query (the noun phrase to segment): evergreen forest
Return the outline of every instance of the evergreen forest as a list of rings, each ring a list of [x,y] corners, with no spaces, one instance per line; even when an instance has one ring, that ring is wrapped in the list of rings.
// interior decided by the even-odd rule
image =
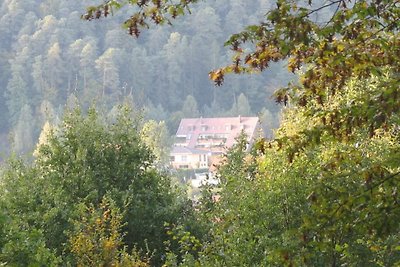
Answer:
[[[20,154],[32,151],[45,121],[56,122],[60,120],[66,107],[79,105],[85,108],[95,104],[104,114],[112,113],[113,108],[121,104],[127,104],[142,112],[147,120],[164,121],[168,130],[168,136],[175,134],[181,118],[186,117],[246,116],[251,115],[265,117],[266,129],[277,127],[279,108],[270,97],[274,90],[292,78],[285,68],[278,65],[265,74],[248,77],[234,77],[223,87],[216,89],[207,76],[210,71],[229,61],[231,52],[222,46],[229,35],[239,31],[246,25],[257,21],[268,6],[262,1],[209,1],[193,7],[193,14],[175,21],[173,26],[163,27],[152,27],[143,33],[140,39],[131,38],[121,26],[130,9],[119,10],[113,17],[98,23],[91,23],[80,19],[91,1],[4,0],[0,6],[0,86],[1,90],[0,99],[0,138],[3,155],[10,151]],[[244,9],[249,15],[242,14]]]
[[[400,82],[400,0],[257,0],[253,1],[225,0],[108,0],[104,1],[6,0],[0,5],[0,115],[2,158],[0,177],[0,266],[304,266],[400,266]],[[234,116],[259,115],[267,134],[248,149],[246,136],[238,135],[236,144],[227,151],[215,174],[220,184],[206,184],[201,187],[201,196],[195,202],[188,197],[188,189],[166,165],[171,138],[181,118],[204,116]]]

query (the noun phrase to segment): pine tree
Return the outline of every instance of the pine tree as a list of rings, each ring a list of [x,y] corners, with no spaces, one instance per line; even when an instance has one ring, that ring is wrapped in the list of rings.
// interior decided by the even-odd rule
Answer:
[[[199,117],[200,113],[198,109],[197,102],[195,98],[193,96],[189,95],[188,95],[185,100],[183,104],[182,111],[184,117],[187,118],[195,118]]]
[[[19,118],[15,126],[13,131],[13,135],[12,150],[16,153],[21,155],[30,151],[34,148],[35,130],[35,120],[32,114],[32,108],[26,104],[22,107]]]
[[[109,48],[95,61],[95,65],[101,78],[102,82],[102,87],[101,96],[104,100],[105,97],[109,98],[114,101],[120,95],[119,89],[120,83],[118,69],[117,56],[118,50],[114,48]]]

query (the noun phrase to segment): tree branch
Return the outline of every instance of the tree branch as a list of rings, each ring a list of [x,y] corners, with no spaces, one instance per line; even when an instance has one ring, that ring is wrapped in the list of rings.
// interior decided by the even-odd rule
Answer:
[[[333,1],[330,3],[315,9],[300,17],[300,18],[304,18],[309,16],[310,15],[323,9],[333,5],[338,4],[339,4],[340,7],[340,4],[345,0],[335,0],[337,1]]]
[[[400,171],[397,172],[392,174],[388,176],[382,180],[378,183],[370,187],[366,190],[365,190],[354,198],[355,200],[360,198],[366,194],[364,193],[368,193],[377,187],[383,184],[389,180],[397,176],[398,175],[400,175]],[[337,214],[342,207],[346,204],[347,204],[347,201],[343,201],[345,202],[341,203],[331,215],[332,217]]]

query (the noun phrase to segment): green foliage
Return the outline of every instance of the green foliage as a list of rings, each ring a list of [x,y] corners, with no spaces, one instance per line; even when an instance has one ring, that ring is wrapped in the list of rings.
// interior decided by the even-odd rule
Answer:
[[[26,225],[18,225],[15,223],[6,227],[6,236],[7,242],[3,244],[0,256],[0,263],[4,263],[7,266],[58,266],[61,262],[60,258],[55,255],[55,253],[46,247],[46,243],[41,230],[31,229],[26,231]]]
[[[233,104],[231,109],[230,112],[233,116],[252,116],[251,107],[249,104],[247,97],[242,93]]]
[[[215,202],[209,201],[204,203],[204,211],[211,225],[210,232],[211,238],[204,242],[198,261],[205,266],[246,266],[250,265],[265,266],[338,266],[348,264],[354,266],[394,266],[399,262],[400,253],[395,249],[398,242],[399,221],[397,189],[399,185],[400,171],[399,167],[398,116],[391,116],[391,124],[376,129],[371,137],[369,130],[362,127],[354,128],[351,134],[337,134],[322,127],[323,123],[317,113],[311,113],[314,117],[310,121],[310,105],[306,107],[294,107],[286,110],[284,118],[274,141],[259,140],[255,145],[253,152],[247,154],[245,142],[239,140],[237,145],[227,154],[226,163],[219,168],[221,184],[218,192],[219,201]],[[330,105],[323,108],[330,109],[346,109],[350,100],[355,104],[361,103],[361,98],[382,87],[375,87],[374,78],[364,83],[352,81],[341,93],[330,99]],[[322,133],[313,134],[312,128],[322,128]]]
[[[19,113],[23,106],[27,104],[28,101],[26,93],[26,83],[23,79],[19,73],[13,73],[11,78],[7,86],[7,90],[5,93],[6,98],[6,102],[11,119],[11,124],[16,124],[19,117]]]
[[[16,153],[21,154],[29,152],[28,149],[32,148],[34,143],[33,137],[35,132],[34,126],[35,120],[32,115],[32,111],[30,105],[25,105],[21,108],[19,117],[16,123],[14,131],[13,136],[12,150]]]
[[[149,266],[148,262],[140,260],[137,252],[133,250],[131,255],[128,254],[123,246],[122,221],[123,217],[115,203],[104,197],[97,209],[92,205],[89,207],[84,207],[81,211],[81,219],[74,221],[74,230],[69,236],[69,241],[71,248],[71,252],[75,255],[76,266],[131,266],[142,267]]]
[[[101,95],[103,99],[107,94],[111,99],[116,97],[118,95],[119,83],[119,72],[117,64],[117,58],[118,50],[114,48],[109,48],[95,61],[96,65],[96,68],[99,72],[99,76],[102,77],[102,90]]]
[[[4,262],[8,266],[45,266],[58,265],[60,258],[56,254],[54,250],[48,248],[44,232],[41,228],[38,222],[43,219],[40,213],[41,210],[39,197],[41,194],[38,187],[33,185],[42,183],[34,179],[34,171],[24,166],[23,162],[11,159],[9,169],[2,172],[2,177],[0,181],[1,194],[0,201],[1,216],[0,223],[1,236],[0,245],[0,262]]]
[[[160,166],[169,164],[169,149],[171,142],[169,135],[168,130],[164,121],[158,123],[154,120],[150,120],[145,122],[140,132],[141,138],[147,147],[153,152],[156,159]]]
[[[265,69],[273,61],[288,59],[288,67],[293,72],[302,69],[300,85],[291,85],[275,93],[276,101],[291,105],[274,142],[260,143],[261,161],[257,175],[264,175],[270,186],[281,179],[285,179],[281,186],[269,188],[275,193],[280,193],[282,200],[293,193],[288,186],[299,179],[310,182],[301,186],[302,195],[294,195],[302,214],[290,218],[300,218],[292,229],[282,229],[278,231],[279,236],[291,236],[288,241],[284,239],[269,248],[273,252],[263,259],[279,265],[328,265],[335,266],[345,264],[365,266],[391,266],[397,264],[399,255],[393,246],[399,229],[397,193],[399,173],[398,154],[398,78],[398,51],[388,47],[398,47],[398,18],[399,6],[392,1],[360,1],[353,4],[340,0],[321,5],[316,2],[301,3],[289,1],[277,1],[277,8],[267,13],[265,22],[261,25],[249,26],[246,32],[235,35],[227,42],[236,52],[233,65],[211,73],[211,77],[218,85],[222,83],[225,73],[233,72],[237,73]],[[337,8],[323,24],[312,15],[331,6]],[[248,41],[255,44],[254,52],[247,53],[241,46]],[[269,158],[277,149],[288,162]],[[290,172],[298,168],[302,170],[294,175]],[[259,186],[257,192],[263,190]]]
[[[158,264],[164,249],[164,241],[168,238],[164,229],[164,222],[174,223],[183,219],[185,215],[180,213],[187,210],[185,199],[179,197],[168,176],[159,174],[154,168],[152,153],[145,146],[139,135],[137,123],[131,119],[131,113],[126,109],[121,109],[114,124],[105,124],[94,109],[90,109],[85,117],[78,109],[66,115],[60,126],[50,129],[46,137],[35,152],[36,158],[32,166],[19,162],[11,161],[3,176],[1,186],[1,203],[6,216],[10,222],[18,224],[23,223],[25,227],[21,234],[28,234],[37,229],[41,234],[47,248],[56,252],[57,257],[63,255],[63,261],[70,261],[70,250],[64,246],[68,240],[67,232],[72,230],[72,221],[80,218],[79,205],[98,206],[106,194],[111,197],[122,214],[122,231],[125,235],[123,241],[130,249],[137,248],[154,253],[152,264]]]
[[[189,231],[184,229],[183,225],[174,225],[166,224],[167,234],[171,237],[165,244],[168,250],[165,261],[164,266],[178,266],[178,262],[184,265],[194,263],[202,246],[201,241]]]
[[[298,266],[302,265],[319,266],[390,266],[398,264],[400,255],[396,248],[398,242],[399,220],[397,189],[399,185],[399,86],[399,1],[356,1],[342,0],[326,2],[278,0],[259,25],[249,25],[242,33],[232,35],[226,43],[235,53],[232,64],[211,72],[209,77],[218,85],[222,85],[226,73],[245,73],[265,70],[274,62],[287,60],[289,71],[300,74],[300,82],[291,84],[275,93],[276,101],[288,106],[283,122],[273,141],[258,141],[252,154],[246,153],[243,140],[228,153],[226,164],[220,168],[221,186],[217,202],[204,201],[203,212],[211,226],[209,239],[204,242],[199,258],[188,260],[193,264],[216,266]],[[138,36],[140,27],[146,27],[149,19],[157,24],[167,22],[166,9],[171,3],[159,1],[126,2],[137,9],[126,24],[132,35]],[[112,7],[111,1],[90,10],[85,18],[90,19],[107,15],[106,9]],[[198,1],[185,1],[183,5],[192,4]]]
[[[206,191],[193,225],[205,226],[207,233],[187,225],[192,212],[172,189],[169,180],[154,170],[152,154],[145,148],[128,116],[121,116],[113,126],[105,125],[92,109],[86,119],[76,114],[67,116],[63,123],[39,149],[33,168],[14,160],[2,176],[0,198],[4,223],[0,223],[0,231],[10,234],[0,239],[2,251],[0,261],[25,265],[27,260],[46,265],[69,253],[63,245],[68,240],[65,231],[74,228],[70,220],[79,218],[77,202],[93,207],[98,205],[105,195],[110,195],[123,214],[121,223],[116,226],[127,235],[113,239],[114,245],[123,241],[132,248],[156,250],[152,260],[161,265],[161,255],[166,256],[166,265],[205,266],[393,266],[400,264],[399,235],[399,141],[399,2],[387,0],[358,1],[340,0],[330,2],[278,0],[260,24],[248,26],[242,33],[232,35],[226,43],[234,51],[233,64],[210,72],[210,78],[219,86],[227,73],[243,73],[263,71],[275,62],[287,60],[288,70],[300,74],[300,80],[274,93],[276,101],[288,106],[280,128],[272,141],[259,140],[250,154],[243,139],[229,152],[225,163],[219,170],[221,186]],[[210,34],[221,35],[219,19],[213,7],[202,8],[201,3],[194,24],[200,33],[189,40],[184,36],[153,31],[148,37],[151,49],[134,52],[147,71],[146,78],[157,92],[149,97],[153,103],[179,106],[163,84],[178,85],[194,96],[207,95],[202,105],[213,103],[212,112],[232,105],[222,90],[211,92],[205,85],[200,93],[197,80],[207,61],[218,64],[217,47]],[[138,36],[150,23],[165,24],[184,14],[197,0],[176,2],[143,0],[139,1],[107,1],[100,5],[88,8],[83,18],[89,20],[105,17],[126,5],[134,9],[124,24],[130,35]],[[23,66],[31,64],[28,59],[34,49],[19,47],[30,38],[21,36],[7,86],[7,104],[15,122],[29,95],[25,89],[32,79]],[[110,75],[105,63],[113,61],[112,48],[104,46],[102,60],[98,60],[100,76],[89,72],[92,56],[85,56],[83,80],[85,90],[93,84],[103,84],[103,96],[119,98],[121,94],[140,95],[142,83],[133,89],[111,87],[120,83],[118,75]],[[57,20],[54,16],[46,16],[41,24],[43,30],[34,35],[34,46],[45,46],[46,51],[53,51],[54,66],[59,66],[62,44],[57,53],[57,34],[48,48],[44,36],[56,28]],[[162,57],[169,59],[167,75],[158,73],[149,60],[157,50],[163,50]],[[170,47],[178,43],[182,53],[195,67],[191,71],[171,63],[176,56]],[[56,84],[61,72],[42,81],[41,71],[34,72],[34,84]],[[229,17],[236,17],[239,11],[245,13],[242,4],[232,0]],[[172,113],[168,123],[175,126],[186,110]],[[107,234],[83,223],[81,227],[107,239]],[[78,230],[77,235],[87,242],[99,240]],[[207,40],[209,47],[202,46],[194,51],[185,49],[198,47],[200,40]],[[165,233],[164,221],[177,226]],[[14,246],[25,240],[35,240],[33,244]],[[245,114],[251,105],[241,100]],[[259,95],[253,92],[246,95],[258,101]],[[81,95],[95,96],[96,92],[88,90]],[[142,64],[128,61],[139,70]],[[51,5],[43,5],[43,9],[58,9]],[[76,75],[76,91],[81,79]],[[121,60],[127,51],[121,49]],[[163,250],[165,242],[171,250]],[[22,255],[13,260],[11,254]],[[124,44],[118,40],[106,42]],[[90,55],[98,53],[92,47]],[[173,241],[166,242],[169,233]],[[40,67],[40,56],[35,67]],[[156,94],[161,100],[154,102]],[[219,1],[214,5],[223,8]],[[169,38],[168,46],[162,45]],[[174,71],[182,80],[173,76]]]
[[[301,221],[300,214],[307,213],[307,205],[300,200],[306,197],[304,189],[308,186],[308,180],[292,179],[308,168],[308,164],[303,164],[282,170],[284,160],[281,152],[271,152],[267,159],[246,151],[247,143],[243,136],[227,155],[226,162],[220,167],[219,172],[221,182],[219,191],[211,191],[213,200],[205,201],[203,211],[211,225],[210,236],[209,240],[203,244],[204,248],[199,257],[199,261],[202,266],[269,266],[275,264],[280,265],[280,255],[284,255],[298,245],[299,241],[294,234]],[[263,167],[268,166],[272,176],[268,178],[263,174]]]
[[[83,21],[79,18],[88,3],[81,1],[63,1],[59,3],[37,0],[2,1],[0,16],[0,53],[1,57],[0,86],[4,90],[0,96],[2,123],[0,138],[4,152],[9,151],[11,146],[8,136],[14,131],[20,117],[21,109],[27,104],[32,107],[32,115],[36,118],[43,115],[39,106],[46,101],[50,103],[54,109],[54,119],[62,118],[65,107],[69,107],[71,96],[75,96],[78,104],[86,109],[95,103],[97,108],[107,113],[115,106],[124,102],[127,98],[131,99],[135,109],[151,110],[151,104],[158,108],[150,118],[159,121],[165,121],[171,133],[175,132],[177,125],[174,113],[181,111],[183,103],[188,95],[192,95],[197,103],[197,110],[194,114],[205,116],[210,113],[207,108],[217,101],[219,109],[213,109],[212,115],[222,114],[230,117],[229,111],[235,97],[248,90],[252,93],[246,93],[252,111],[257,112],[267,105],[269,110],[278,111],[271,100],[266,104],[267,91],[263,89],[267,83],[270,93],[274,85],[285,84],[289,77],[279,68],[274,68],[273,74],[253,75],[251,85],[247,84],[245,76],[228,81],[226,89],[215,90],[209,81],[207,72],[225,62],[226,56],[221,44],[236,27],[254,21],[254,16],[259,12],[260,0],[242,3],[243,8],[249,16],[244,16],[240,23],[230,24],[231,17],[227,15],[231,9],[238,10],[237,4],[229,0],[213,1],[201,1],[192,8],[193,16],[183,16],[174,21],[173,27],[150,27],[139,40],[132,39],[119,25],[130,11],[137,10],[134,2],[131,9],[123,8],[112,17],[97,23]],[[42,128],[44,120],[34,120],[33,126],[36,130]],[[24,151],[31,151],[33,143],[22,144]],[[38,138],[39,131],[35,130],[32,139]],[[129,4],[128,1],[112,1],[123,3]],[[235,89],[235,94],[231,93],[231,88]],[[91,1],[100,3],[105,1]]]
[[[138,37],[140,33],[140,29],[149,27],[149,23],[150,21],[156,24],[160,24],[171,23],[171,19],[174,19],[178,16],[184,15],[186,11],[190,12],[189,8],[189,4],[198,2],[198,0],[186,0],[176,4],[173,4],[162,1],[142,0],[138,1],[132,0],[127,2],[111,1],[106,1],[105,3],[98,6],[91,6],[87,8],[87,13],[81,17],[86,20],[98,19],[102,17],[106,17],[125,5],[129,5],[133,7],[137,10],[133,16],[124,22],[124,26],[128,29],[129,34]]]
[[[346,141],[342,141],[343,136],[337,137],[325,132],[316,145],[299,151],[305,136],[297,134],[303,130],[308,116],[298,116],[303,111],[299,110],[292,116],[292,125],[283,129],[283,136],[296,137],[297,143],[292,142],[290,147],[286,148],[289,156],[288,160],[294,163],[298,161],[297,156],[305,154],[310,158],[311,150],[316,161],[314,168],[318,171],[314,177],[309,174],[309,170],[303,175],[313,179],[313,186],[309,188],[307,200],[311,206],[311,213],[304,216],[300,232],[304,237],[304,243],[309,251],[304,258],[305,262],[326,259],[326,264],[352,263],[356,265],[374,265],[386,261],[385,265],[391,265],[399,258],[399,253],[392,253],[393,248],[390,244],[395,237],[399,227],[397,213],[392,211],[397,209],[395,189],[398,185],[399,168],[398,163],[398,144],[392,129],[380,129],[376,131],[377,136],[369,137],[368,129],[357,128],[353,134],[346,137]],[[371,250],[372,245],[366,246],[360,244],[372,244],[376,242],[388,242],[388,246],[383,246],[376,250]],[[386,254],[391,256],[384,259],[378,254]]]
[[[200,115],[198,110],[197,103],[194,97],[190,95],[188,95],[185,100],[182,107],[182,112],[185,118],[195,118],[200,116],[198,115]]]
[[[286,88],[275,92],[276,101],[285,104],[291,103],[300,106],[304,106],[311,102],[317,102],[319,107],[328,106],[330,99],[334,98],[335,94],[345,89],[349,82],[355,77],[366,81],[373,76],[385,76],[386,72],[392,73],[385,77],[385,84],[378,96],[368,96],[369,106],[378,108],[366,114],[365,126],[374,129],[387,122],[392,114],[398,112],[399,108],[397,99],[399,82],[398,75],[399,65],[398,36],[399,22],[398,18],[399,8],[398,3],[391,1],[359,1],[353,4],[346,0],[338,0],[323,5],[317,1],[302,1],[298,2],[288,1],[277,1],[277,7],[266,14],[265,21],[260,25],[249,26],[246,31],[232,36],[227,43],[237,53],[234,57],[234,64],[211,73],[211,78],[218,84],[222,83],[225,73],[233,72],[238,73],[257,70],[261,71],[268,67],[272,62],[287,59],[289,71],[295,72],[301,70],[300,86],[296,84],[291,84]],[[344,110],[337,118],[334,113],[326,111],[325,115],[329,115],[333,124],[342,126],[342,117],[351,118],[357,114]],[[335,8],[323,23],[314,16],[314,14],[330,8]],[[360,123],[354,120],[348,120],[347,130],[351,131],[351,127],[359,127]],[[252,52],[247,53],[244,48],[247,41],[255,46]],[[362,112],[357,106],[352,108]]]

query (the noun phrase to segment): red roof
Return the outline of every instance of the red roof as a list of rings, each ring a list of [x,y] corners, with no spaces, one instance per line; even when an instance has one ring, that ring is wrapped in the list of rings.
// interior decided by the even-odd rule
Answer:
[[[227,147],[231,147],[235,142],[235,138],[240,134],[242,130],[246,133],[249,141],[253,140],[259,128],[259,119],[256,117],[240,117],[212,118],[192,118],[182,119],[176,134],[177,137],[182,139],[180,144],[190,148],[218,151],[223,151]],[[213,149],[201,146],[205,144],[206,146],[211,144],[212,141]]]

